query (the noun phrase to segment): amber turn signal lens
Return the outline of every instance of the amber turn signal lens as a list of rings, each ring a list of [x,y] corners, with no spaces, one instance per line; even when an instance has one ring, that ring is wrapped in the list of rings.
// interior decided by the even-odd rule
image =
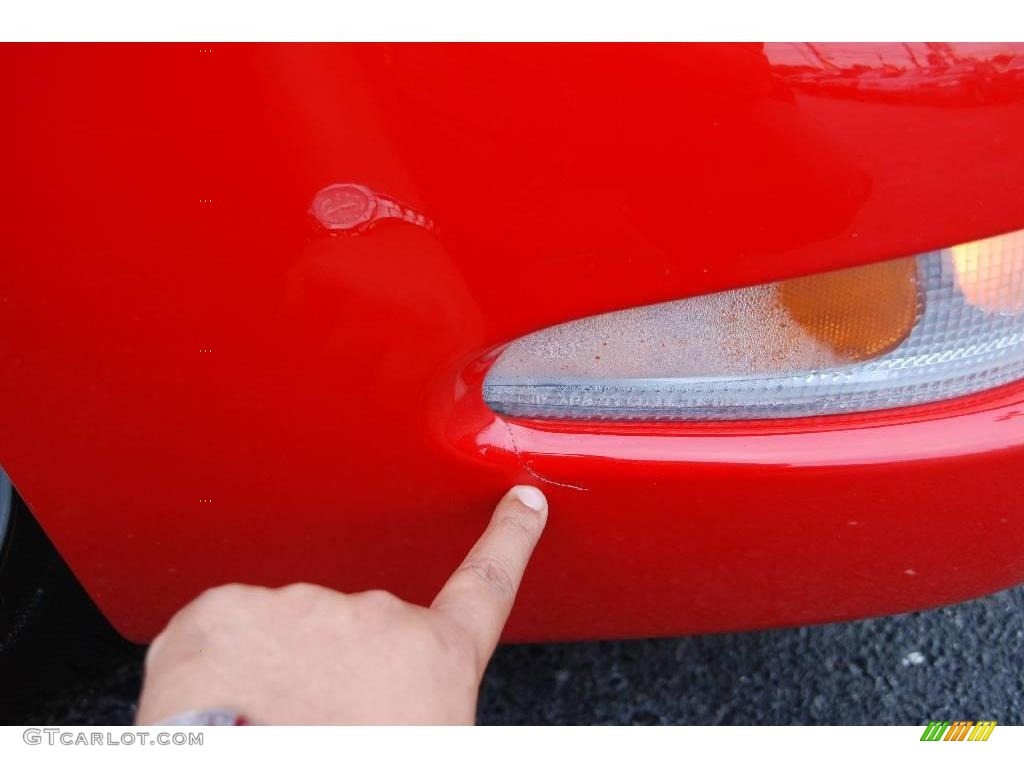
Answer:
[[[784,281],[779,284],[780,301],[804,331],[831,349],[839,360],[853,362],[867,360],[896,347],[907,337],[914,326],[919,312],[919,298],[916,261],[913,257]]]
[[[584,318],[539,331],[510,343],[495,362],[484,381],[483,398],[497,412],[513,416],[591,419],[698,420],[784,418],[870,411],[941,401],[1024,380],[1024,233],[1023,229],[994,238],[923,253],[916,257],[698,296]]]

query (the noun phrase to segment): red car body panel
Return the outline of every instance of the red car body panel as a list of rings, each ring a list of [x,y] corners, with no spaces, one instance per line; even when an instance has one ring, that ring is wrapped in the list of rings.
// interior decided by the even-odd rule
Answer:
[[[501,419],[481,401],[482,376],[503,343],[553,323],[610,310],[898,257],[1024,228],[1024,48],[1011,45],[181,45],[12,45],[0,47],[8,82],[0,133],[6,153],[0,236],[0,461],[79,579],[119,630],[136,641],[152,637],[175,610],[206,587],[232,580],[271,585],[307,580],[349,591],[382,588],[427,603],[482,529],[496,499],[513,482],[537,483],[550,498],[551,518],[505,634],[511,640],[684,634],[838,620],[926,607],[994,591],[1024,580],[1024,388],[1016,385],[952,402],[854,416],[725,424],[575,423]],[[434,227],[393,219],[357,233],[327,232],[309,212],[318,189],[342,182],[360,184],[430,218]]]

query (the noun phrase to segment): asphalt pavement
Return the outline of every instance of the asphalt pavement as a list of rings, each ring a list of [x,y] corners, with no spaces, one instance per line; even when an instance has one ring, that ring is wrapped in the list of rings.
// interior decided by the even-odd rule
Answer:
[[[993,719],[1002,724],[1024,723],[1024,586],[974,601],[942,609],[856,622],[782,630],[667,639],[506,646],[499,649],[488,670],[480,696],[479,722],[489,724],[923,724],[932,719]],[[71,580],[48,597],[50,610],[33,637],[4,672],[0,689],[0,722],[20,724],[130,725],[140,684],[144,648],[123,641],[105,622],[79,587]]]

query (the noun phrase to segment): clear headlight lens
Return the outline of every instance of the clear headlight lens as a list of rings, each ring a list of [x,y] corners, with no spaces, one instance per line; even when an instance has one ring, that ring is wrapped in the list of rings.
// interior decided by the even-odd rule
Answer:
[[[930,402],[977,392],[1024,377],[1024,230],[920,256],[611,313],[562,324],[517,340],[502,353],[485,379],[484,399],[494,411],[517,416],[590,419],[710,420],[794,417],[866,411]]]

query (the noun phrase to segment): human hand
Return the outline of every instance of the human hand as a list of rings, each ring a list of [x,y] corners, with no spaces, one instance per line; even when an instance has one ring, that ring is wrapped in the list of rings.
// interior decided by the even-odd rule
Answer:
[[[258,724],[293,724],[420,723],[473,724],[480,681],[510,612],[522,575],[547,519],[547,503],[543,493],[531,486],[514,486],[500,501],[486,530],[428,608],[410,604],[384,591],[345,594],[311,584],[295,584],[277,589],[232,584],[208,590],[176,614],[150,647],[136,722],[150,724],[190,710],[228,709]]]

